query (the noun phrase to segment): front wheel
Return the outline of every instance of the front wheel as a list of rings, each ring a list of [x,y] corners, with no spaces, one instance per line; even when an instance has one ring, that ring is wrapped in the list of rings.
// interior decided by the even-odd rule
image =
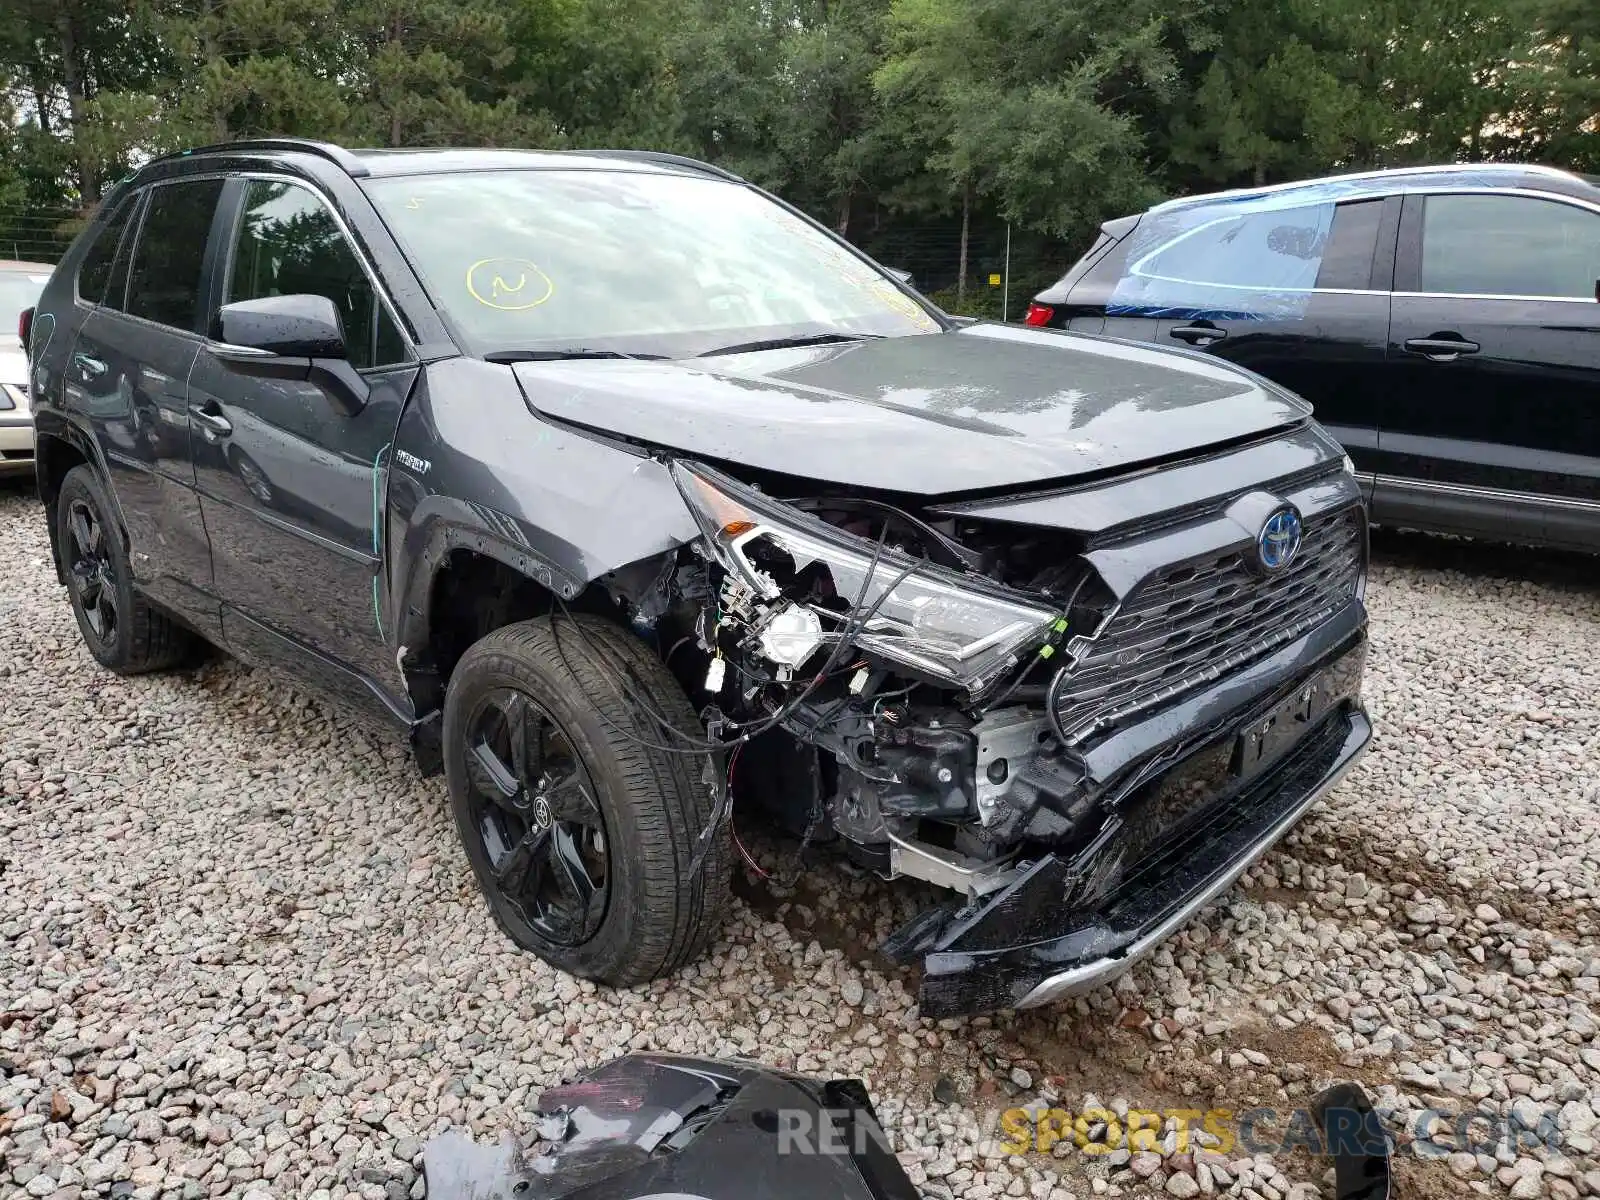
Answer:
[[[638,984],[672,972],[698,955],[717,928],[726,901],[731,864],[727,830],[702,838],[713,816],[712,794],[699,777],[704,759],[663,749],[669,735],[622,694],[619,678],[680,730],[701,728],[678,682],[640,642],[609,622],[582,616],[535,620],[504,627],[471,646],[451,675],[444,712],[443,741],[446,773],[458,832],[495,919],[514,941],[567,973],[617,986]]]

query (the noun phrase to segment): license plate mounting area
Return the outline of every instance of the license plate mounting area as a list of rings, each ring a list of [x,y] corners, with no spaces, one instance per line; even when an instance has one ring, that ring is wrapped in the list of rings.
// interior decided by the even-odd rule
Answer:
[[[1307,734],[1326,712],[1333,698],[1329,680],[1324,672],[1303,683],[1271,709],[1252,720],[1236,737],[1233,755],[1233,774],[1239,778],[1249,778],[1267,767]]]

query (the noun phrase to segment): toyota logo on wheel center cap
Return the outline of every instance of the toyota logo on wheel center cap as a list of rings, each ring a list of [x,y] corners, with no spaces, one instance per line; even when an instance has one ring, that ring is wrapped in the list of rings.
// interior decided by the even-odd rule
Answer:
[[[553,819],[551,810],[547,799],[541,797],[536,801],[533,811],[533,818],[536,828],[541,830],[549,828]]]
[[[1303,524],[1297,512],[1292,507],[1283,507],[1271,514],[1261,528],[1257,541],[1258,556],[1262,569],[1270,573],[1281,571],[1293,561],[1300,547],[1303,533]]]

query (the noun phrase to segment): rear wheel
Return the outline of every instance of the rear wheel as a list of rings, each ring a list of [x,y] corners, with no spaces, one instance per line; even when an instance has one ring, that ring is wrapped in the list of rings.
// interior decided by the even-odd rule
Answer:
[[[86,645],[98,663],[118,673],[130,675],[168,668],[185,661],[194,644],[191,632],[151,605],[133,587],[131,569],[121,535],[111,518],[112,507],[105,488],[91,467],[74,467],[63,479],[56,505],[57,543],[65,567],[71,603]]]
[[[451,676],[444,712],[443,747],[454,817],[473,868],[496,920],[513,940],[563,971],[617,986],[631,986],[669,973],[696,957],[717,928],[727,896],[731,854],[726,829],[701,839],[712,817],[712,797],[698,775],[703,759],[656,748],[668,735],[618,693],[619,676],[679,729],[699,729],[697,718],[677,682],[637,639],[597,618],[560,618],[518,623],[490,634],[467,651]]]

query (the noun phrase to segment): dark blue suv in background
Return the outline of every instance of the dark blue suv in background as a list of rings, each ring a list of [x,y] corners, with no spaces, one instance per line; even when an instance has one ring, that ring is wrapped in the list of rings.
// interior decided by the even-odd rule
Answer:
[[[1367,490],[1375,523],[1600,552],[1600,184],[1554,169],[1507,165],[1465,165],[1385,171],[1182,199],[1106,224],[1097,243],[1058,283],[1036,296],[1026,322],[1208,351],[1281,383],[1312,403],[1317,417],[1345,445]]]

